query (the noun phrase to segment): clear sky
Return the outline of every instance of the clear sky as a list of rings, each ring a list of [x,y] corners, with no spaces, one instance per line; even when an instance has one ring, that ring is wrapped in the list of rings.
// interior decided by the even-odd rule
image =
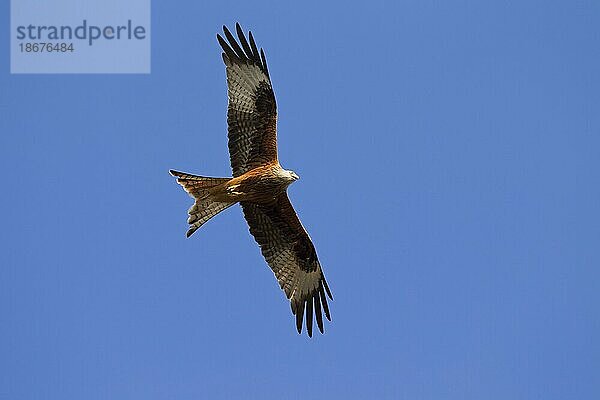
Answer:
[[[0,399],[199,399],[203,398],[312,399],[600,399],[600,161],[600,4],[596,1],[516,1],[512,2],[414,1],[344,3],[306,2],[292,6],[279,2],[154,2],[152,12],[152,73],[148,75],[9,75],[8,2],[2,2],[0,40],[0,165],[2,173],[0,251]],[[171,168],[213,176],[228,176],[225,74],[215,33],[239,20],[266,51],[279,109],[279,152],[283,167],[295,170],[301,177],[288,192],[314,242],[335,298],[330,304],[333,321],[311,339],[296,333],[288,304],[249,233],[239,207],[229,209],[186,240],[186,211],[192,201],[166,172]]]

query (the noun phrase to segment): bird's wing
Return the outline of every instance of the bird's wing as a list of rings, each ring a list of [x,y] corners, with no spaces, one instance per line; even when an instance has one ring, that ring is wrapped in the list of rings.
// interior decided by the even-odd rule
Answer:
[[[308,234],[302,225],[285,191],[269,205],[241,202],[244,214],[250,228],[250,232],[260,246],[262,253],[270,267],[273,271],[282,289],[291,303],[292,312],[296,317],[297,331],[301,332],[305,311],[308,335],[312,337],[313,311],[315,316],[319,330],[323,333],[323,324],[322,311],[327,319],[331,320],[325,292],[332,299],[331,293],[324,276],[314,247]]]
[[[239,176],[256,167],[277,161],[276,114],[276,103],[263,50],[258,51],[252,33],[249,31],[249,44],[239,24],[235,24],[239,43],[225,26],[223,28],[227,41],[218,34],[217,38],[224,51],[222,55],[226,68],[229,101],[227,117],[228,127],[228,143],[231,163],[234,177]]]

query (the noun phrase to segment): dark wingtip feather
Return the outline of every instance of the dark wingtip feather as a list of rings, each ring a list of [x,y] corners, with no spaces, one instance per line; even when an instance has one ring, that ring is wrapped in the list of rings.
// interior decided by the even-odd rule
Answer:
[[[244,53],[242,49],[241,49],[233,35],[231,33],[225,25],[224,28],[224,32],[227,39],[231,47],[239,59],[242,60],[246,58]]]
[[[238,34],[238,38],[240,36],[244,36],[243,31],[243,29],[242,29],[240,24],[238,23],[240,22],[236,22],[235,26],[236,28],[236,33]]]
[[[296,325],[298,333],[301,333],[304,315],[304,302],[300,302],[297,304],[296,311]]]
[[[226,25],[223,25],[222,27],[223,31],[227,37],[228,36],[231,35],[231,34]]]
[[[247,39],[240,24],[236,21],[236,32],[239,40],[239,44],[227,26],[223,25],[223,30],[226,40],[219,34],[217,34],[217,40],[231,62],[236,63],[249,61],[261,69],[261,70],[269,79],[269,74],[265,55],[263,49],[258,50],[253,36],[251,31],[248,31],[249,42]],[[227,66],[228,65],[227,61],[224,56],[224,60]]]
[[[223,37],[219,34],[216,35],[216,36],[219,43],[225,52],[229,54],[230,50],[232,53],[232,51],[229,45]]]
[[[329,309],[327,302],[327,298],[324,291],[323,286],[324,285],[320,285],[319,289],[319,293],[320,297],[326,317],[330,322],[331,320]]]
[[[307,329],[309,337],[312,337],[313,317],[313,303],[311,298],[309,297],[306,301],[306,319]]]
[[[259,62],[260,61],[259,54],[258,50],[251,31],[249,31],[249,36],[250,44],[252,51],[253,59],[255,62]]]
[[[228,58],[232,61],[238,58],[237,57],[237,56],[226,41],[225,40],[220,34],[217,34],[217,39],[220,45]]]
[[[328,285],[323,275],[322,277],[322,281],[325,289],[330,299],[333,300],[333,297],[330,290]]]
[[[247,41],[243,31],[239,24],[240,23],[236,23],[236,32],[241,45],[247,58],[251,59],[253,58],[252,51]]]
[[[317,291],[313,296],[314,307],[315,309],[315,314],[319,330],[322,334],[324,332],[323,325],[322,313],[321,308],[320,295]]]
[[[261,47],[260,52],[261,58],[265,74],[268,76],[269,76],[269,74],[266,59],[263,49]]]

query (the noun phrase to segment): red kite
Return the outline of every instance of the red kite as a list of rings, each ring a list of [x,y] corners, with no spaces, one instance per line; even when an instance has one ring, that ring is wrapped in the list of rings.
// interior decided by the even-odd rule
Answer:
[[[222,57],[226,67],[228,90],[228,142],[233,178],[211,178],[170,170],[177,181],[196,201],[189,211],[187,237],[218,213],[239,202],[250,230],[286,296],[290,300],[292,312],[295,316],[298,333],[302,331],[303,320],[305,314],[308,335],[312,337],[313,313],[319,329],[323,333],[323,311],[327,319],[331,320],[326,296],[332,299],[331,292],[326,281],[312,241],[300,221],[287,195],[287,187],[299,178],[294,172],[282,168],[277,157],[276,121],[277,117],[275,98],[263,49],[258,50],[251,32],[248,42],[239,24],[235,24],[239,43],[224,25],[223,30],[227,41],[217,34],[217,39],[223,50]]]

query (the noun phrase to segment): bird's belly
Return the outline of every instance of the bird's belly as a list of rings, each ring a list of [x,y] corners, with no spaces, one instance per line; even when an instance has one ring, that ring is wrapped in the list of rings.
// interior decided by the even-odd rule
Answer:
[[[226,186],[225,191],[226,195],[231,199],[237,201],[247,201],[259,203],[271,201],[278,196],[281,192],[285,190],[286,184],[276,177],[266,176],[255,177],[257,176],[251,176],[246,179],[233,180]]]

